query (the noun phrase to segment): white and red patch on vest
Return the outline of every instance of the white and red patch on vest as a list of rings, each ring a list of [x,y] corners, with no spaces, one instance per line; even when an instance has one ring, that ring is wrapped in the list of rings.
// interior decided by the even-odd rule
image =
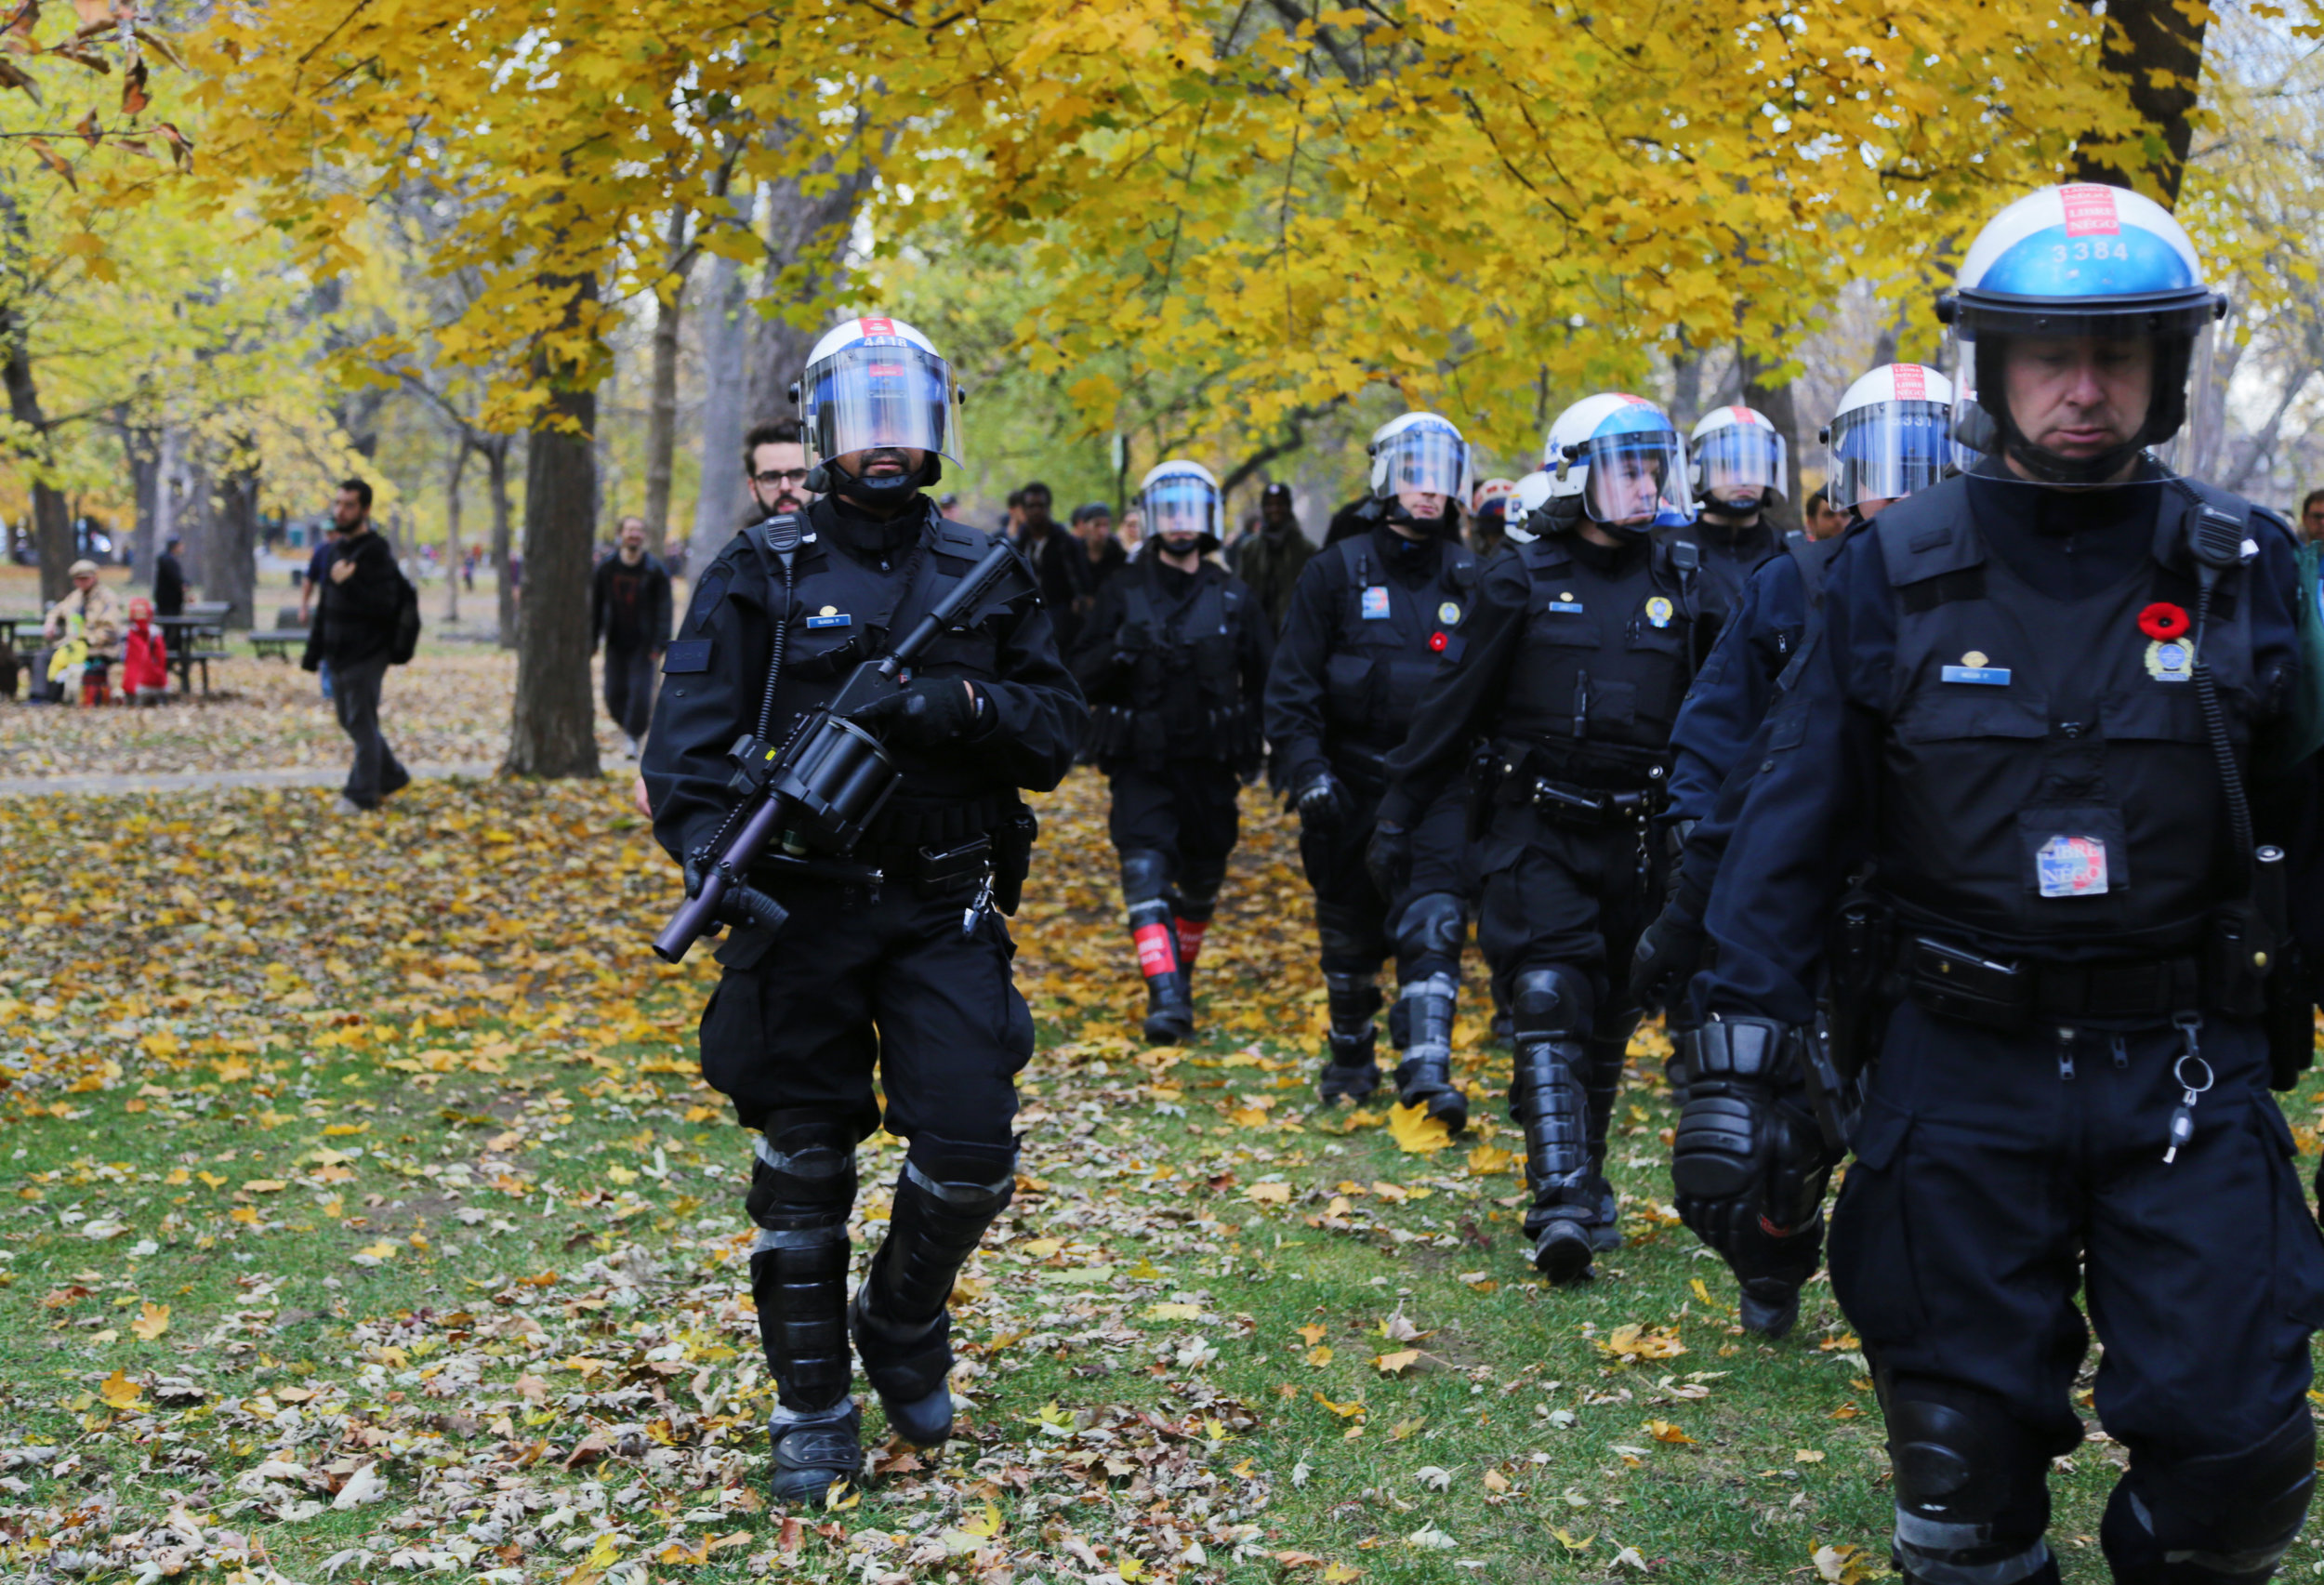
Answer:
[[[2114,190],[2106,186],[2092,184],[2072,184],[2060,189],[2067,234],[2070,237],[2096,234],[2119,234],[2120,226]]]

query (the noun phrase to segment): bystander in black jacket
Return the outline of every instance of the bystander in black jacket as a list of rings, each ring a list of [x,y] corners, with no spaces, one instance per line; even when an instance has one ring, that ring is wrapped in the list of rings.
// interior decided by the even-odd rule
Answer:
[[[186,583],[181,564],[174,552],[165,549],[156,557],[152,583],[154,614],[161,616],[176,616],[184,612]]]
[[[643,553],[637,564],[625,563],[618,551],[599,564],[593,575],[590,598],[593,643],[601,643],[611,650],[662,649],[667,644],[671,628],[672,599],[670,575],[652,553]]]
[[[343,582],[326,574],[321,581],[306,654],[308,670],[318,661],[327,661],[336,668],[360,664],[385,654],[391,646],[403,579],[390,547],[376,530],[367,529],[341,540],[332,562],[353,561],[354,571]]]

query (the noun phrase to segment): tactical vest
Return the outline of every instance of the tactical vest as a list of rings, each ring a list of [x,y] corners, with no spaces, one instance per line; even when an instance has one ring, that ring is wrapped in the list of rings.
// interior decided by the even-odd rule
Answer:
[[[1443,540],[1433,576],[1414,588],[1387,575],[1371,534],[1346,538],[1322,553],[1339,557],[1343,582],[1333,597],[1324,679],[1327,755],[1337,759],[1352,748],[1372,763],[1371,775],[1378,776],[1378,757],[1405,741],[1421,693],[1444,660],[1458,660],[1460,641],[1457,631],[1467,616],[1476,579],[1474,557],[1456,543]]]
[[[986,553],[992,536],[940,517],[932,506],[918,544],[898,553],[887,571],[819,541],[808,519],[794,563],[788,626],[768,740],[779,745],[812,713],[827,704],[859,664],[884,654],[891,637],[905,634]],[[876,846],[944,846],[993,828],[1015,810],[1016,792],[1007,774],[984,763],[984,758],[954,746],[925,752],[895,745],[891,749],[905,775],[866,839]],[[934,640],[913,670],[915,676],[998,681],[1002,628],[1011,607],[997,604],[982,613],[967,633],[946,632]],[[769,537],[776,519],[747,531],[765,562],[770,609],[780,603],[783,572]]]
[[[1560,536],[1520,545],[1513,553],[1531,585],[1520,650],[1510,671],[1498,735],[1531,751],[1547,773],[1586,781],[1630,785],[1647,766],[1661,763],[1672,726],[1698,660],[1691,651],[1698,594],[1672,566],[1669,546],[1656,543],[1628,575],[1614,576],[1595,571],[1574,557],[1567,542]]]
[[[1099,723],[1097,750],[1106,759],[1128,752],[1151,767],[1167,756],[1207,756],[1236,760],[1258,749],[1256,702],[1243,699],[1238,658],[1245,625],[1257,617],[1247,588],[1207,561],[1199,565],[1189,591],[1175,599],[1162,592],[1157,567],[1151,562],[1129,569],[1124,588],[1124,627],[1144,632],[1129,680],[1129,707]]]
[[[2162,486],[2151,559],[2115,588],[2074,601],[2054,600],[2027,584],[1986,543],[1972,517],[1966,482],[1952,480],[1886,508],[1873,522],[1896,607],[1895,650],[1882,751],[1878,870],[1882,886],[1906,906],[1954,923],[1996,944],[2029,947],[2067,936],[2080,945],[2119,944],[2125,953],[2178,950],[2193,943],[2208,911],[2227,900],[2242,867],[2230,852],[2225,805],[2192,672],[2193,633],[2161,638],[2144,628],[2170,628],[2169,606],[2192,620],[2199,594],[2185,546],[2198,504],[2181,486]],[[2212,597],[2203,648],[2237,750],[2247,750],[2258,703],[2243,572],[2225,573]],[[2249,521],[2241,499],[2211,491],[2216,504]]]

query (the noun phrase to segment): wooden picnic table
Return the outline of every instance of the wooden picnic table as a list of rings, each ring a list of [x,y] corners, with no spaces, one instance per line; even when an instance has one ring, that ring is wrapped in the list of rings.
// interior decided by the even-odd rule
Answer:
[[[163,630],[167,651],[167,664],[179,679],[181,696],[190,696],[192,691],[192,672],[199,667],[204,694],[211,693],[208,662],[231,658],[231,653],[225,648],[224,621],[231,608],[223,602],[200,602],[188,605],[180,614],[154,617],[155,625]]]

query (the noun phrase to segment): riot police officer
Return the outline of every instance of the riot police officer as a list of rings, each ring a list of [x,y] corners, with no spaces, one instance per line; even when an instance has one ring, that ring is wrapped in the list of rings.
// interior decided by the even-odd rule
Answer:
[[[1366,867],[1390,752],[1404,741],[1420,694],[1436,670],[1459,665],[1467,642],[1460,630],[1475,588],[1475,559],[1441,531],[1446,499],[1466,496],[1469,451],[1456,426],[1433,414],[1408,413],[1382,427],[1370,441],[1370,478],[1381,518],[1368,532],[1343,539],[1314,557],[1298,581],[1267,682],[1265,720],[1276,784],[1299,810],[1302,865],[1314,892],[1330,1029],[1320,1087],[1324,1099],[1363,1099],[1378,1085],[1374,1019],[1382,1000],[1375,981],[1383,958],[1395,958],[1399,997],[1390,1018],[1391,1038],[1404,1055],[1395,1072],[1399,1102],[1422,1106],[1456,1131],[1466,1126],[1467,1101],[1450,1078],[1451,1036],[1467,911],[1463,868],[1463,812],[1457,796],[1441,797],[1402,838],[1402,852],[1384,889]]]
[[[1723,405],[1703,416],[1692,430],[1688,449],[1693,491],[1700,514],[1663,524],[1657,537],[1696,548],[1702,604],[1714,623],[1724,624],[1751,572],[1778,548],[1778,538],[1764,516],[1765,507],[1786,495],[1787,447],[1783,435],[1766,416],[1745,405]]]
[[[2324,1248],[2292,1170],[2291,1136],[2266,1089],[2308,1062],[2314,984],[2287,975],[2278,885],[2286,735],[2304,739],[2292,541],[2279,520],[2221,490],[2172,474],[2153,451],[2187,425],[2189,370],[2222,303],[2171,215],[2131,191],[2085,184],[2043,190],[2007,207],[1973,242],[1947,302],[1966,382],[1994,428],[1995,455],[1882,510],[1830,565],[1821,629],[1744,804],[1707,918],[1714,958],[1695,987],[1704,1022],[1689,1065],[1746,1094],[1797,1063],[1828,936],[1837,1052],[1870,1051],[1869,1087],[1829,1234],[1832,1288],[1874,1367],[1895,1471],[1896,1558],[1910,1581],[2057,1581],[2046,1539],[2048,1463],[2084,1439],[2073,1397],[2088,1339],[2078,1288],[2104,1347],[2093,1407],[2130,1458],[2100,1527],[2114,1579],[2146,1585],[2263,1581],[2300,1529],[2315,1479],[2308,1335],[2324,1314]],[[1756,1127],[1727,1141],[1702,1136],[1710,1173],[1748,1179],[1764,1144]]]
[[[896,789],[845,854],[794,831],[747,878],[798,918],[779,934],[756,922],[734,929],[716,955],[725,972],[700,1024],[704,1074],[759,1138],[746,1207],[760,1231],[750,1256],[751,1292],[778,1402],[770,1429],[776,1499],[812,1504],[861,1466],[860,1412],[851,1397],[850,1332],[893,1433],[924,1446],[944,1442],[952,1426],[946,1301],[957,1271],[1010,1197],[1015,1166],[1013,1077],[1033,1050],[1032,1020],[1010,978],[1011,945],[991,899],[1012,910],[1031,843],[1031,818],[1017,795],[1060,782],[1086,729],[1087,713],[1023,568],[1013,598],[995,599],[928,649],[907,683],[857,716],[902,773]],[[849,320],[815,346],[799,390],[820,500],[746,530],[704,572],[664,664],[666,682],[642,761],[658,838],[698,886],[735,808],[730,745],[780,746],[987,553],[990,536],[941,518],[923,492],[962,451],[950,367],[923,336],[901,321]],[[887,1232],[851,1305],[846,1289],[857,1143],[884,1122],[873,1088],[876,1066],[887,1102],[884,1127],[909,1141]]]
[[[1379,812],[1383,842],[1427,810],[1487,742],[1472,801],[1483,829],[1472,858],[1482,880],[1478,941],[1512,1010],[1515,1053],[1511,1111],[1525,1131],[1533,1203],[1525,1222],[1538,1269],[1559,1280],[1587,1274],[1595,1250],[1619,1246],[1615,1197],[1603,1171],[1606,1131],[1636,1014],[1621,974],[1639,930],[1652,915],[1657,874],[1647,825],[1661,804],[1669,730],[1710,633],[1670,548],[1649,537],[1657,515],[1691,513],[1684,445],[1660,408],[1636,396],[1604,393],[1571,406],[1552,426],[1545,448],[1548,502],[1529,522],[1539,535],[1484,569],[1460,666],[1440,671],[1418,705],[1410,737],[1389,759],[1389,787]]]
[[[1752,575],[1692,687],[1671,735],[1672,770],[1666,829],[1684,851],[1662,912],[1642,936],[1633,961],[1631,990],[1644,1007],[1670,1009],[1683,1024],[1686,1011],[1680,993],[1699,964],[1703,915],[1779,680],[1797,662],[1821,599],[1824,574],[1845,535],[1817,541],[1795,535]],[[1678,1183],[1677,1208],[1692,1230],[1727,1261],[1740,1286],[1740,1322],[1748,1330],[1780,1338],[1796,1320],[1800,1290],[1821,1259],[1824,1190],[1836,1157],[1818,1130],[1802,1086],[1794,1079],[1773,1089],[1764,1118],[1749,1111],[1757,1092],[1733,1093],[1716,1078],[1689,1092],[1683,1063],[1674,1059],[1672,1076],[1686,1103],[1680,1132],[1729,1129],[1757,1121],[1772,1142],[1763,1169],[1749,1185]],[[1916,364],[1891,364],[1852,384],[1828,429],[1829,498],[1861,522],[1893,501],[1938,481],[1950,460],[1951,385],[1939,371]]]
[[[1156,467],[1142,481],[1141,498],[1150,547],[1108,584],[1077,646],[1073,664],[1095,708],[1090,751],[1112,783],[1110,834],[1119,855],[1123,893],[1134,950],[1149,993],[1144,1036],[1156,1043],[1183,1043],[1194,1032],[1193,976],[1238,833],[1238,785],[1256,774],[1262,754],[1260,700],[1272,650],[1271,625],[1247,588],[1205,556],[1220,546],[1221,497],[1214,476],[1196,462],[1171,459]]]

